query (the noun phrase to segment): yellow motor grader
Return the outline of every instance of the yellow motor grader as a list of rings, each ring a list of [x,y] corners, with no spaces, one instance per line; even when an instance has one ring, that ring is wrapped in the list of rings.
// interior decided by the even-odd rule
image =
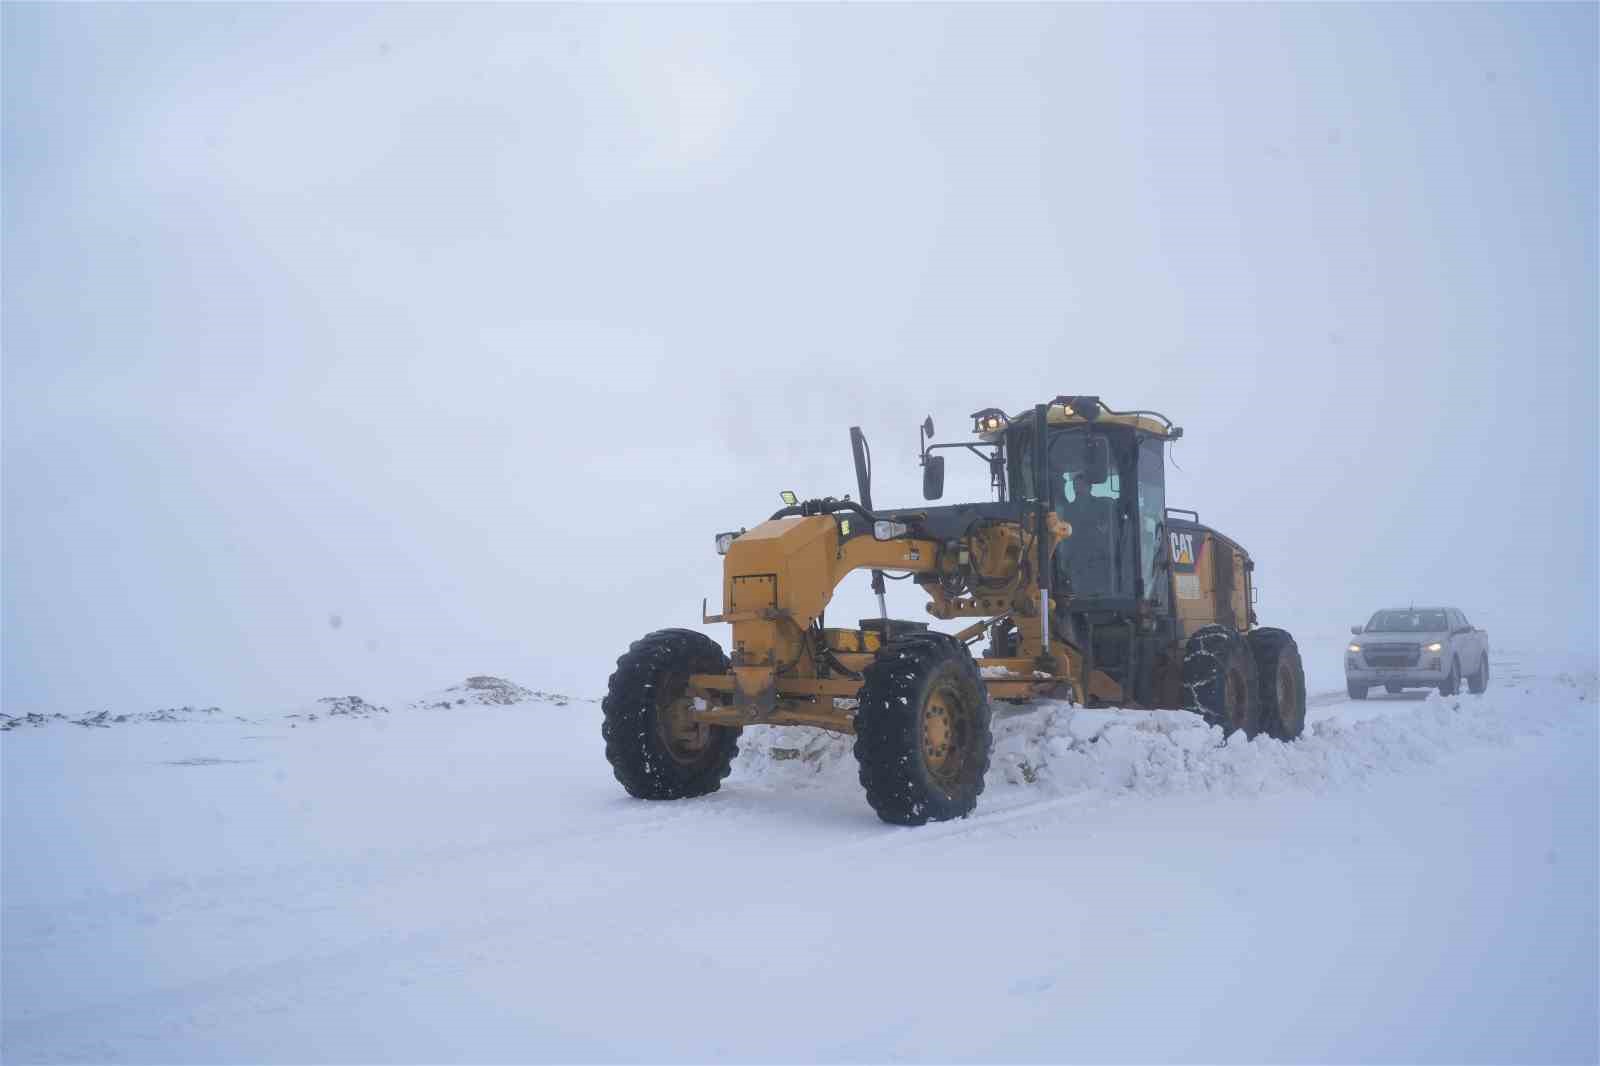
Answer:
[[[858,427],[850,430],[859,498],[783,499],[786,505],[756,527],[716,535],[725,566],[720,611],[702,619],[731,625],[731,654],[701,631],[666,628],[639,639],[619,660],[603,703],[605,751],[619,781],[636,798],[679,799],[714,792],[729,772],[744,725],[802,725],[854,735],[860,779],[872,808],[886,822],[911,825],[969,815],[983,789],[992,744],[990,700],[1066,699],[1083,705],[1191,710],[1225,731],[1293,740],[1304,729],[1305,695],[1300,652],[1287,631],[1256,626],[1252,560],[1238,544],[1200,522],[1197,513],[1165,506],[1165,449],[1183,430],[1155,411],[1114,411],[1095,396],[1060,396],[1012,416],[995,407],[975,412],[973,440],[934,445],[931,418],[920,427],[924,497],[934,501],[943,495],[945,449],[968,450],[988,465],[993,501],[877,510],[871,498],[870,448]],[[839,582],[854,571],[870,571],[880,615],[845,628],[826,626],[824,612]],[[911,580],[927,594],[931,619],[971,621],[953,633],[887,615],[886,580]]]

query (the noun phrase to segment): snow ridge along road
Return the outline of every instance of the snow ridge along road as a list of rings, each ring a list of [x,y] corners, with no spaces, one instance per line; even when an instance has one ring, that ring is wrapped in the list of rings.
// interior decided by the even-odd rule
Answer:
[[[1129,1061],[1595,1061],[1597,1057],[1597,688],[1594,670],[1503,659],[1488,694],[1317,701],[1301,742],[1228,741],[1187,714],[998,708],[994,767],[975,817],[908,831],[879,824],[861,797],[847,740],[799,730],[751,729],[725,790],[702,800],[650,805],[625,798],[604,763],[596,705],[475,680],[438,694],[315,719],[199,712],[83,729],[52,719],[2,735],[4,1061],[170,1062],[884,1060]]]

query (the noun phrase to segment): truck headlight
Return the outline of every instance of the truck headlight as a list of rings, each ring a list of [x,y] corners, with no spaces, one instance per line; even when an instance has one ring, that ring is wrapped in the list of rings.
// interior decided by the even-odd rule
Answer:
[[[739,535],[737,532],[726,532],[717,534],[715,538],[716,550],[719,555],[726,555],[732,543]]]
[[[909,532],[909,525],[906,523],[888,520],[878,520],[874,522],[873,531],[876,540],[887,540],[904,535]]]
[[[1436,654],[1442,652],[1443,648],[1442,642],[1434,642],[1424,646],[1427,652]]]
[[[1350,643],[1347,648],[1348,652],[1353,653],[1359,653],[1361,650],[1361,646],[1356,643]]]

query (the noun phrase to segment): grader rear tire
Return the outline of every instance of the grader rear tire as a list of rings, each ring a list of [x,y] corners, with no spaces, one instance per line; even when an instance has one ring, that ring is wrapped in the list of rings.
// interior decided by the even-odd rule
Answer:
[[[942,634],[928,633],[887,643],[865,670],[855,722],[855,753],[868,802],[883,821],[899,825],[916,825],[962,817],[972,812],[983,789],[992,746],[991,713],[985,687],[966,645]]]
[[[602,733],[614,774],[629,794],[641,799],[668,800],[701,796],[718,790],[737,753],[741,728],[696,724],[688,716],[693,704],[685,690],[691,673],[722,673],[729,665],[719,645],[704,634],[690,630],[670,629],[654,632],[631,645],[629,651],[620,658],[602,705],[604,714]]]
[[[1223,729],[1225,736],[1241,730],[1250,739],[1260,731],[1260,707],[1258,673],[1255,660],[1244,638],[1234,630],[1220,625],[1207,625],[1191,635],[1186,645],[1184,664],[1184,682],[1189,708]]]
[[[1303,666],[1296,642],[1287,631],[1274,628],[1258,628],[1250,632],[1246,638],[1256,662],[1259,683],[1260,725],[1270,737],[1284,741],[1296,739],[1303,733],[1306,715],[1306,702]]]

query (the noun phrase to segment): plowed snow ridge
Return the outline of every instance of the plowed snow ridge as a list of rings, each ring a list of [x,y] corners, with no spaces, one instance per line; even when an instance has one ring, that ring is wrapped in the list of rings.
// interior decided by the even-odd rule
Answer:
[[[1286,744],[1263,736],[1249,741],[1238,733],[1224,741],[1221,731],[1186,712],[1087,710],[1056,701],[1021,710],[995,704],[995,747],[987,784],[989,794],[1013,792],[1018,800],[1086,793],[1157,795],[1179,793],[1255,794],[1285,789],[1320,789],[1434,763],[1455,752],[1486,746],[1506,746],[1519,737],[1578,729],[1593,711],[1575,713],[1573,707],[1596,706],[1596,676],[1561,676],[1553,686],[1571,698],[1554,698],[1548,681],[1535,691],[1496,689],[1485,695],[1442,697],[1433,691],[1413,706],[1363,720],[1325,719],[1311,722],[1300,740]],[[851,739],[792,727],[754,727],[745,730],[733,781],[771,780],[792,786],[808,779],[855,778]]]

